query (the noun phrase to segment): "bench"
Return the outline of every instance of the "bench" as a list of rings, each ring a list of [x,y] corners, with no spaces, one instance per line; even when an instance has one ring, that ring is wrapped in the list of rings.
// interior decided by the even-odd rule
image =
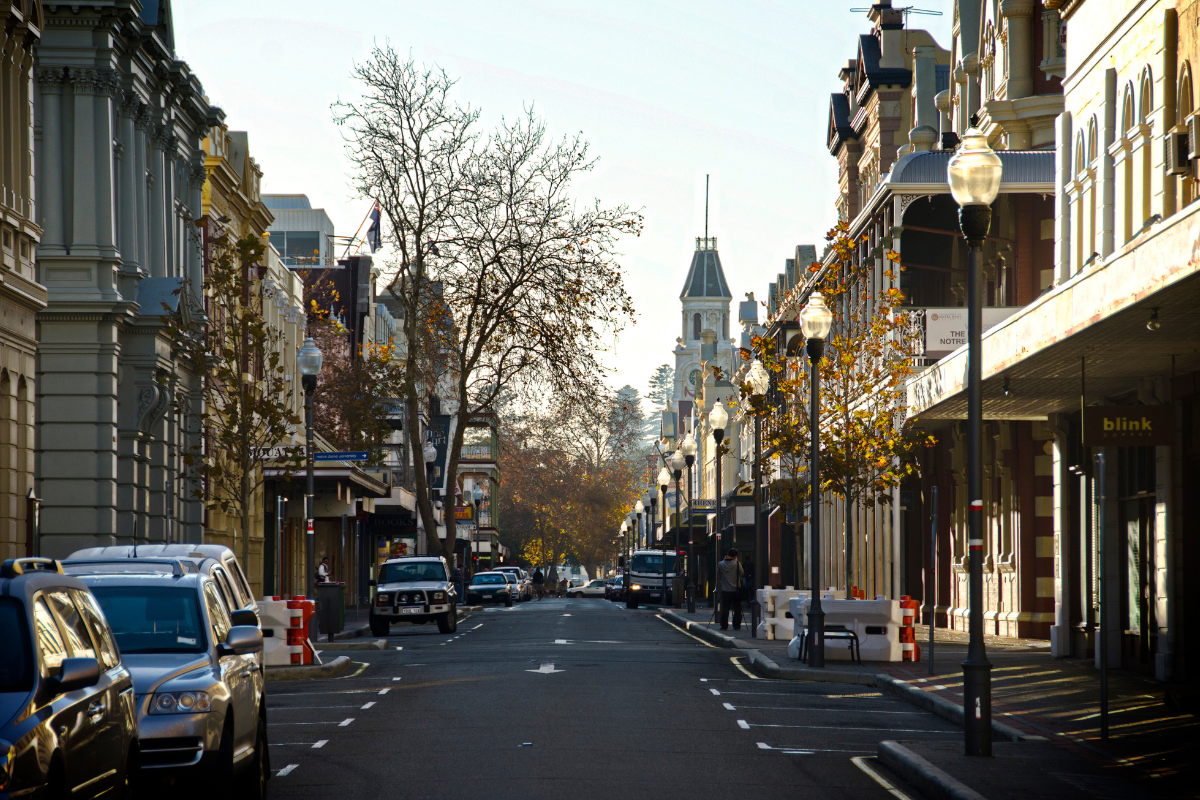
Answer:
[[[852,662],[861,665],[860,642],[856,633],[845,626],[833,624],[823,626],[823,636],[826,641],[833,639],[847,640]],[[807,628],[804,637],[801,641],[800,660],[807,662],[807,652],[809,639]]]

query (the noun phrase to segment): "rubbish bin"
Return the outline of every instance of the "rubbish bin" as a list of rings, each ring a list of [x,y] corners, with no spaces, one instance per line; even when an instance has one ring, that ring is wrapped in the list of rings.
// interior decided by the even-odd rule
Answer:
[[[345,626],[345,584],[341,582],[317,583],[318,614],[319,634],[330,635],[344,631]]]

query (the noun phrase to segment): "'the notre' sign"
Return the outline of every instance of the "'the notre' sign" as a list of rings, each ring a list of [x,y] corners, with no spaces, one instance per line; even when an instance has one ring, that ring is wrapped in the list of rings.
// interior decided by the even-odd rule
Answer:
[[[1172,445],[1174,430],[1174,408],[1170,406],[1141,406],[1085,406],[1084,444],[1088,446]]]

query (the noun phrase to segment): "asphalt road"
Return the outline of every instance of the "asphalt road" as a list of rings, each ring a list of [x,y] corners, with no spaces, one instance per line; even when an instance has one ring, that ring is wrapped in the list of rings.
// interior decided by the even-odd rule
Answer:
[[[546,600],[477,612],[460,623],[457,635],[440,635],[434,626],[394,627],[387,651],[348,652],[358,664],[352,674],[333,680],[268,684],[272,771],[269,792],[272,800],[315,797],[360,800],[371,798],[657,798],[865,798],[898,800],[851,759],[874,756],[879,740],[961,737],[961,731],[928,713],[866,687],[759,680],[740,669],[731,651],[713,648],[665,623],[652,609],[632,611],[600,599]],[[892,781],[894,777],[870,760],[864,765]],[[901,793],[918,800],[920,796],[898,782]]]

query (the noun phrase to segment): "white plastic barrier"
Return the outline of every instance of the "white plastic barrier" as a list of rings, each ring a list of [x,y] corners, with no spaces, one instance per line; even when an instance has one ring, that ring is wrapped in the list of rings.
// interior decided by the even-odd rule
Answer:
[[[864,661],[884,661],[897,662],[903,660],[903,647],[900,641],[900,629],[904,622],[904,612],[898,600],[847,600],[830,598],[822,598],[825,626],[840,625],[858,635],[860,658]],[[801,643],[807,631],[807,614],[811,599],[810,595],[789,600],[789,608],[797,625],[788,649],[789,657],[799,659]],[[841,639],[825,639],[825,658],[831,660],[851,660],[849,642]]]
[[[266,666],[285,666],[303,662],[305,648],[303,644],[289,644],[289,630],[297,630],[303,628],[303,610],[296,608],[289,608],[289,600],[268,597],[257,601],[260,625],[264,632],[264,662]]]
[[[762,611],[762,617],[756,632],[758,637],[770,640],[791,638],[793,634],[793,621],[788,605],[790,600],[801,595],[800,591],[790,586],[781,589],[766,588],[757,590],[757,599]]]

